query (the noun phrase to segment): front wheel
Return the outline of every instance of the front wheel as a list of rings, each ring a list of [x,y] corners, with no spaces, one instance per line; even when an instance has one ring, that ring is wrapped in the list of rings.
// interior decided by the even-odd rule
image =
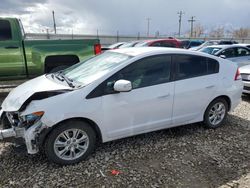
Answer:
[[[219,98],[210,103],[210,104],[206,110],[204,117],[204,122],[206,126],[206,127],[211,128],[216,128],[222,125],[227,116],[228,110],[228,104],[226,100],[222,98]]]
[[[63,123],[58,126],[50,133],[45,142],[44,149],[45,153],[49,160],[55,163],[62,165],[67,165],[77,163],[87,158],[94,149],[95,148],[96,136],[95,132],[90,125],[84,122],[80,121],[68,121]]]

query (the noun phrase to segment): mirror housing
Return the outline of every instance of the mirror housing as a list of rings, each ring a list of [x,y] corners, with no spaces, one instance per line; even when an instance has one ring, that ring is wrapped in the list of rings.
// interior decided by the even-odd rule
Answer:
[[[126,80],[119,80],[115,82],[114,85],[114,90],[118,92],[128,92],[132,90],[132,83],[130,81]]]
[[[226,59],[226,56],[225,55],[221,55],[218,57],[225,59]]]

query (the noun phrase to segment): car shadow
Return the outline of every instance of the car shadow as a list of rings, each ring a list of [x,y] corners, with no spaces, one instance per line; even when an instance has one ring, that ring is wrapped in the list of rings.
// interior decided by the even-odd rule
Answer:
[[[104,173],[113,168],[118,168],[124,173],[120,177],[125,183],[133,180],[133,176],[128,175],[133,171],[139,173],[142,179],[147,177],[143,175],[150,172],[150,182],[158,181],[161,177],[161,182],[166,185],[175,186],[182,185],[186,187],[193,187],[194,183],[198,187],[218,187],[234,180],[238,179],[250,171],[250,151],[249,147],[250,139],[249,133],[250,127],[250,122],[240,117],[234,115],[230,115],[222,127],[215,129],[205,129],[202,123],[193,124],[149,133],[118,140],[107,143],[98,143],[95,152],[86,160],[76,165],[63,167],[49,163],[43,153],[35,155],[28,155],[24,147],[16,147],[11,144],[0,145],[0,185],[9,185],[10,179],[16,182],[20,182],[25,179],[25,186],[33,185],[34,181],[31,177],[37,176],[46,179],[45,185],[49,185],[52,174],[59,174],[63,177],[66,172],[70,170],[69,177],[74,178],[80,177],[76,174],[81,168],[82,174],[86,179],[84,182],[94,183],[89,174],[97,174],[101,168]],[[248,102],[248,98],[242,98]],[[104,181],[103,183],[109,185],[109,183]],[[153,174],[158,174],[158,176],[153,176]],[[134,183],[140,185],[140,182]],[[16,174],[13,178],[13,173]],[[110,178],[109,176],[104,178]]]

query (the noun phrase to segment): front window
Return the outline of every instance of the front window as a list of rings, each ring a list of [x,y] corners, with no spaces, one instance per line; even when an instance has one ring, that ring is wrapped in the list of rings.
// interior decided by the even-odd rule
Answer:
[[[62,74],[66,76],[68,78],[74,81],[81,83],[83,86],[88,84],[98,79],[123,63],[125,61],[133,57],[128,55],[114,52],[106,52],[102,54],[101,54],[83,62],[81,62],[63,71]]]
[[[209,54],[213,55],[216,54],[220,49],[221,51],[221,48],[215,47],[207,47],[202,49],[199,51]]]

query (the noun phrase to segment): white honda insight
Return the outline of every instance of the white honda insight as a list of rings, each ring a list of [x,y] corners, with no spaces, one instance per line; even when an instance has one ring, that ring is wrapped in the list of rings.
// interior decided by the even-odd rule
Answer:
[[[198,52],[169,48],[147,47],[149,48],[132,48],[112,50],[75,65],[63,71],[38,77],[23,84],[12,90],[2,104],[0,113],[4,129],[0,131],[0,141],[11,137],[24,139],[28,153],[34,154],[43,149],[50,161],[60,164],[73,164],[86,158],[94,150],[97,140],[105,142],[130,136],[162,129],[198,122],[203,122],[208,128],[215,128],[220,126],[226,118],[228,111],[233,110],[241,100],[243,85],[237,66],[224,59]]]

